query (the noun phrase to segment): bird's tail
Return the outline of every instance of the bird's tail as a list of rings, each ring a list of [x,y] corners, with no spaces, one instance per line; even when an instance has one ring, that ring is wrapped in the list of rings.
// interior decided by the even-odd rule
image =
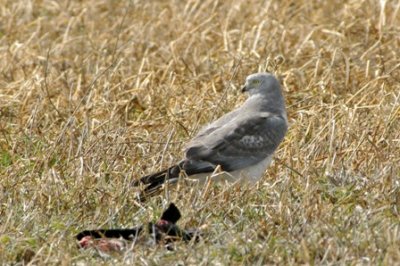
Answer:
[[[202,173],[212,173],[216,169],[216,165],[210,162],[197,160],[198,161],[188,160],[183,160],[177,164],[157,173],[151,174],[143,177],[138,180],[134,181],[133,186],[144,186],[144,188],[139,195],[139,200],[144,201],[148,198],[158,193],[166,182],[177,182],[181,171],[184,171],[186,176],[190,176]]]
[[[133,186],[139,186],[143,185],[144,189],[140,192],[139,197],[139,201],[144,201],[148,198],[156,194],[162,187],[167,181],[173,181],[177,180],[181,171],[181,167],[180,164],[169,167],[169,168],[153,174],[148,175],[143,177],[138,180],[134,181]]]

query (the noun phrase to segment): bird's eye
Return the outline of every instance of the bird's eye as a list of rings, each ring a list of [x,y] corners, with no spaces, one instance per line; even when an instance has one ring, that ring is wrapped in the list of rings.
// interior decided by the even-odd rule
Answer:
[[[256,85],[260,83],[260,80],[254,80],[253,79],[252,84]]]

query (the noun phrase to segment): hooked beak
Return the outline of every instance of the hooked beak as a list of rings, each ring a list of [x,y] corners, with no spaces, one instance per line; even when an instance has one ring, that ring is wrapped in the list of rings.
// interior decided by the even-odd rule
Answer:
[[[247,91],[247,89],[246,85],[244,85],[241,90],[242,94],[243,93]]]

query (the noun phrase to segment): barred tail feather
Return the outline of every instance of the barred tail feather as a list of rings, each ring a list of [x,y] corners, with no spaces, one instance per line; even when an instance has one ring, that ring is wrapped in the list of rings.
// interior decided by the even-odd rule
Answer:
[[[144,201],[145,199],[157,194],[162,187],[166,182],[170,182],[177,181],[181,171],[183,170],[189,176],[202,173],[212,173],[217,166],[209,162],[203,161],[199,161],[183,160],[178,164],[156,173],[148,175],[143,177],[138,180],[134,181],[133,186],[139,186],[143,185],[144,188],[139,197],[141,201]]]
[[[156,194],[164,184],[168,181],[176,180],[179,176],[181,169],[182,168],[178,165],[173,165],[175,166],[169,167],[169,168],[153,174],[145,176],[137,180],[133,183],[133,186],[137,186],[144,185],[145,187],[143,191],[139,194],[140,201],[145,201],[145,199],[150,197]]]

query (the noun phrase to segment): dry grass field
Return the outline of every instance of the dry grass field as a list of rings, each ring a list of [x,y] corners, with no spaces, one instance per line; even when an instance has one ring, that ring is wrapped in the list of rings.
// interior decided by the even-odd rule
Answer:
[[[105,1],[0,0],[0,264],[67,265],[124,265],[256,265],[275,264],[392,265],[400,262],[400,1],[369,0],[349,1],[245,1],[235,0]],[[203,125],[241,104],[245,98],[239,91],[247,74],[266,70],[277,75],[284,87],[290,126],[287,136],[276,154],[274,162],[256,187],[212,185],[201,192],[183,184],[175,191],[157,196],[144,203],[137,203],[131,181],[141,176],[168,166],[181,158],[184,145]],[[182,227],[201,227],[205,237],[198,243],[177,243],[173,252],[160,245],[139,245],[127,252],[104,257],[92,250],[78,250],[74,236],[83,229],[127,227],[156,219],[171,200],[181,209],[183,217],[179,223]]]

